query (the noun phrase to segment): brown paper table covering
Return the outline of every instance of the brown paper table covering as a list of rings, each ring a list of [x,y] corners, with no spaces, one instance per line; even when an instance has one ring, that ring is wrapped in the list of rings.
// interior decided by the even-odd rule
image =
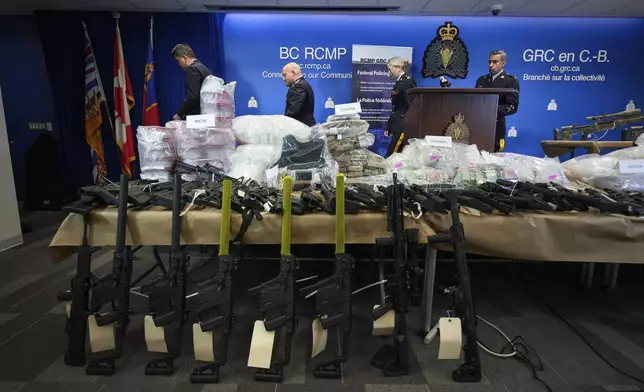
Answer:
[[[470,253],[496,257],[530,260],[632,263],[644,263],[644,218],[634,218],[615,215],[580,213],[516,213],[512,216],[489,214],[460,214],[466,237],[466,250]],[[128,220],[127,243],[131,245],[169,245],[171,236],[171,211],[129,211]],[[323,212],[292,217],[292,244],[334,244],[334,217]],[[192,210],[182,217],[182,244],[217,244],[219,238],[220,212],[216,210]],[[387,237],[385,213],[366,213],[347,215],[346,242],[356,244],[372,244],[376,238]],[[49,245],[55,262],[70,256],[82,242],[82,216],[71,214],[64,221]],[[89,242],[95,246],[115,245],[117,211],[114,207],[93,212],[90,219]],[[266,213],[262,221],[253,220],[244,238],[245,244],[279,244],[281,236],[280,225],[281,216]],[[417,220],[408,216],[404,225],[408,228],[416,227],[421,230],[421,239],[424,243],[427,236],[447,231],[452,222],[449,214],[428,214]],[[233,236],[238,232],[242,217],[234,212],[231,217],[231,231]]]
[[[171,235],[171,211],[162,210],[128,211],[126,241],[128,245],[170,245]],[[331,244],[335,242],[335,225],[334,216],[324,213],[316,213],[298,216],[293,215],[291,226],[291,244]],[[188,211],[182,218],[182,233],[181,238],[183,244],[217,244],[219,240],[221,212],[213,209]],[[353,244],[372,244],[376,238],[391,236],[386,230],[386,217],[384,213],[367,212],[354,215],[346,215],[346,229],[345,233],[346,243]],[[81,244],[83,228],[82,216],[70,213],[63,222],[52,240],[50,247],[54,261],[60,261],[67,257]],[[91,214],[88,239],[90,244],[96,246],[115,245],[117,212],[115,207],[95,211]],[[265,214],[261,221],[253,220],[244,237],[244,244],[279,244],[281,240],[281,215]],[[405,224],[406,228],[417,228],[421,230],[420,242],[426,242],[426,237],[434,233],[424,220],[407,217]],[[242,219],[241,214],[231,213],[231,239],[238,233]]]
[[[624,263],[644,263],[644,218],[636,218],[617,215],[576,212],[547,213],[515,213],[511,216],[488,214],[473,215],[461,214],[461,220],[464,227],[467,252],[487,256],[525,260]],[[451,224],[450,215],[428,214],[426,219],[432,228],[439,232],[447,230]]]

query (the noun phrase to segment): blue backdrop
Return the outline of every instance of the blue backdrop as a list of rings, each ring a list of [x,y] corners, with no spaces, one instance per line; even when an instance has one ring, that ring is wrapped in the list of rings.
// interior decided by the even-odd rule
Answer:
[[[294,15],[262,14],[230,14],[225,17],[223,24],[223,40],[226,80],[238,80],[236,95],[236,115],[283,113],[286,89],[280,75],[281,67],[291,60],[304,65],[304,71],[315,92],[316,101],[315,116],[319,123],[334,111],[324,106],[328,96],[337,104],[351,101],[351,48],[353,44],[407,46],[414,47],[412,74],[419,86],[438,87],[438,79],[426,79],[421,76],[423,55],[427,46],[436,35],[436,29],[446,21],[452,21],[469,51],[469,73],[465,80],[452,80],[452,87],[473,87],[477,77],[486,74],[488,53],[494,49],[504,49],[509,56],[505,71],[519,78],[521,90],[519,112],[507,120],[508,129],[514,125],[518,137],[506,139],[506,150],[542,157],[541,140],[552,139],[552,129],[565,125],[586,123],[585,116],[624,110],[631,99],[638,106],[644,103],[644,92],[640,69],[644,54],[637,50],[644,36],[644,19],[536,18],[507,18],[383,16]],[[525,75],[550,75],[550,80],[524,80]],[[619,140],[620,132],[608,132],[603,140]],[[248,101],[252,95],[257,99],[258,108],[248,108]],[[594,76],[595,81],[578,81],[579,75]],[[557,110],[548,110],[548,105],[554,98]],[[534,56],[535,50],[542,50],[543,56]]]

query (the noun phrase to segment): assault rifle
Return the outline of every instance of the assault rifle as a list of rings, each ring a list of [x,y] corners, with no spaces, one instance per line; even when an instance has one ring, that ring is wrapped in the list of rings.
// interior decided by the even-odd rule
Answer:
[[[219,369],[227,363],[227,354],[228,342],[235,320],[233,301],[233,274],[237,267],[237,260],[235,256],[229,253],[230,241],[230,221],[232,184],[231,180],[224,180],[219,249],[218,268],[217,274],[211,279],[198,285],[198,292],[188,296],[188,306],[191,317],[196,323],[193,328],[194,342],[198,342],[197,335],[203,335],[211,341],[212,348],[203,353],[201,348],[194,346],[196,360],[209,363],[197,367],[193,370],[189,380],[194,383],[217,383],[219,379]]]
[[[291,237],[291,204],[292,180],[290,176],[285,176],[283,183],[282,226],[280,272],[277,277],[248,291],[252,293],[260,292],[260,308],[261,316],[266,332],[275,331],[275,342],[271,359],[270,369],[257,369],[255,376],[256,381],[282,382],[283,378],[283,368],[290,363],[291,340],[295,330],[297,322],[295,311],[295,275],[299,268],[298,260],[291,253],[290,247]]]
[[[464,247],[464,231],[459,216],[459,206],[456,191],[447,191],[447,197],[449,202],[452,221],[452,225],[449,233],[432,236],[428,237],[428,244],[437,243],[448,243],[452,244],[458,272],[458,286],[454,291],[454,305],[457,317],[461,318],[465,343],[463,350],[465,359],[463,364],[453,371],[453,379],[458,382],[477,382],[481,380],[482,376],[480,360],[477,342],[476,324],[476,313],[471,291],[471,285]]]
[[[115,340],[113,349],[101,350],[94,354],[95,359],[90,362],[86,369],[87,375],[112,375],[115,371],[115,360],[122,356],[125,334],[129,323],[130,301],[130,286],[132,275],[132,264],[133,258],[130,246],[126,246],[127,211],[128,191],[128,177],[122,173],[120,180],[117,223],[116,246],[114,254],[112,272],[99,278],[93,279],[91,293],[90,311],[98,327],[106,327],[113,324]],[[103,307],[111,304],[112,310],[103,314]],[[90,343],[94,346],[94,342],[92,338],[90,328]]]
[[[181,213],[183,206],[181,195],[181,179],[180,174],[174,174],[173,183],[172,235],[169,266],[167,272],[158,279],[142,287],[141,292],[148,295],[150,312],[156,327],[163,327],[167,351],[161,358],[151,360],[146,366],[145,373],[149,375],[168,375],[173,373],[173,361],[181,355],[181,336],[187,319],[186,304],[187,269],[190,257],[183,251],[181,244]]]
[[[377,320],[391,310],[395,310],[395,320],[393,345],[385,345],[372,357],[371,365],[382,369],[385,376],[397,376],[409,374],[409,342],[407,336],[407,322],[406,317],[411,305],[411,299],[413,275],[421,272],[415,262],[415,258],[411,256],[418,243],[418,229],[404,229],[403,207],[405,191],[405,186],[397,181],[397,174],[393,173],[393,185],[386,187],[387,203],[387,230],[392,233],[392,237],[376,240],[377,247],[388,246],[393,248],[394,264],[394,274],[387,276],[385,288],[388,295],[384,303],[373,309],[373,319]]]
[[[351,329],[352,310],[351,303],[351,275],[354,264],[354,258],[349,254],[345,253],[345,214],[344,207],[345,191],[344,174],[338,174],[336,181],[336,209],[335,213],[336,249],[334,274],[327,278],[311,286],[300,289],[304,292],[315,290],[308,295],[316,295],[316,310],[318,319],[314,323],[319,322],[325,331],[336,329],[338,344],[338,353],[331,359],[315,365],[313,373],[316,378],[330,378],[341,379],[341,364],[347,360],[348,341]]]
[[[570,140],[574,134],[582,134],[582,140],[585,140],[588,134],[596,132],[613,130],[620,127],[634,123],[644,122],[644,116],[639,108],[615,113],[600,115],[586,117],[586,120],[595,122],[593,124],[580,126],[571,125],[562,127],[554,130],[554,140]]]

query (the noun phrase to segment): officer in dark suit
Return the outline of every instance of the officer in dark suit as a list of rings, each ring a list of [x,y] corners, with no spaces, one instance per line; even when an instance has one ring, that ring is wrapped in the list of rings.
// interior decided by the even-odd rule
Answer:
[[[507,56],[505,52],[501,50],[495,50],[490,53],[488,65],[489,67],[489,73],[478,78],[476,82],[476,88],[506,88],[513,89],[514,92],[499,95],[497,118],[495,137],[495,152],[499,152],[504,150],[505,142],[506,124],[505,117],[513,114],[517,112],[519,103],[519,83],[515,76],[505,73],[504,68],[507,60]]]
[[[174,121],[184,119],[188,115],[197,115],[201,113],[200,109],[200,90],[203,82],[206,77],[212,74],[208,68],[196,58],[192,49],[187,44],[178,44],[173,49],[171,53],[173,57],[178,63],[181,68],[185,71],[185,98],[177,112],[173,117]]]
[[[404,118],[406,113],[410,106],[413,99],[408,90],[417,87],[416,81],[405,73],[410,64],[408,61],[398,57],[392,57],[387,64],[390,77],[397,79],[391,93],[392,111],[388,120],[387,127],[385,130],[385,136],[391,136],[391,138],[386,155],[387,158],[394,153],[402,151],[403,144],[405,140],[404,131]]]
[[[285,83],[289,88],[286,98],[285,116],[291,117],[309,126],[313,126],[316,122],[314,116],[314,105],[315,103],[313,89],[305,79],[302,74],[300,66],[295,63],[290,63],[283,67],[282,74]]]

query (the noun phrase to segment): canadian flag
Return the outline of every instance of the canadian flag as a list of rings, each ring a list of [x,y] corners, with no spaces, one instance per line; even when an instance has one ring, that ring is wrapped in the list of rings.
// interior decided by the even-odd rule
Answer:
[[[122,172],[132,178],[132,173],[131,164],[136,158],[134,150],[134,142],[129,111],[134,107],[135,103],[129,76],[124,59],[118,19],[116,19],[115,51],[114,62],[114,97],[115,119],[115,137],[121,153],[120,155]]]

